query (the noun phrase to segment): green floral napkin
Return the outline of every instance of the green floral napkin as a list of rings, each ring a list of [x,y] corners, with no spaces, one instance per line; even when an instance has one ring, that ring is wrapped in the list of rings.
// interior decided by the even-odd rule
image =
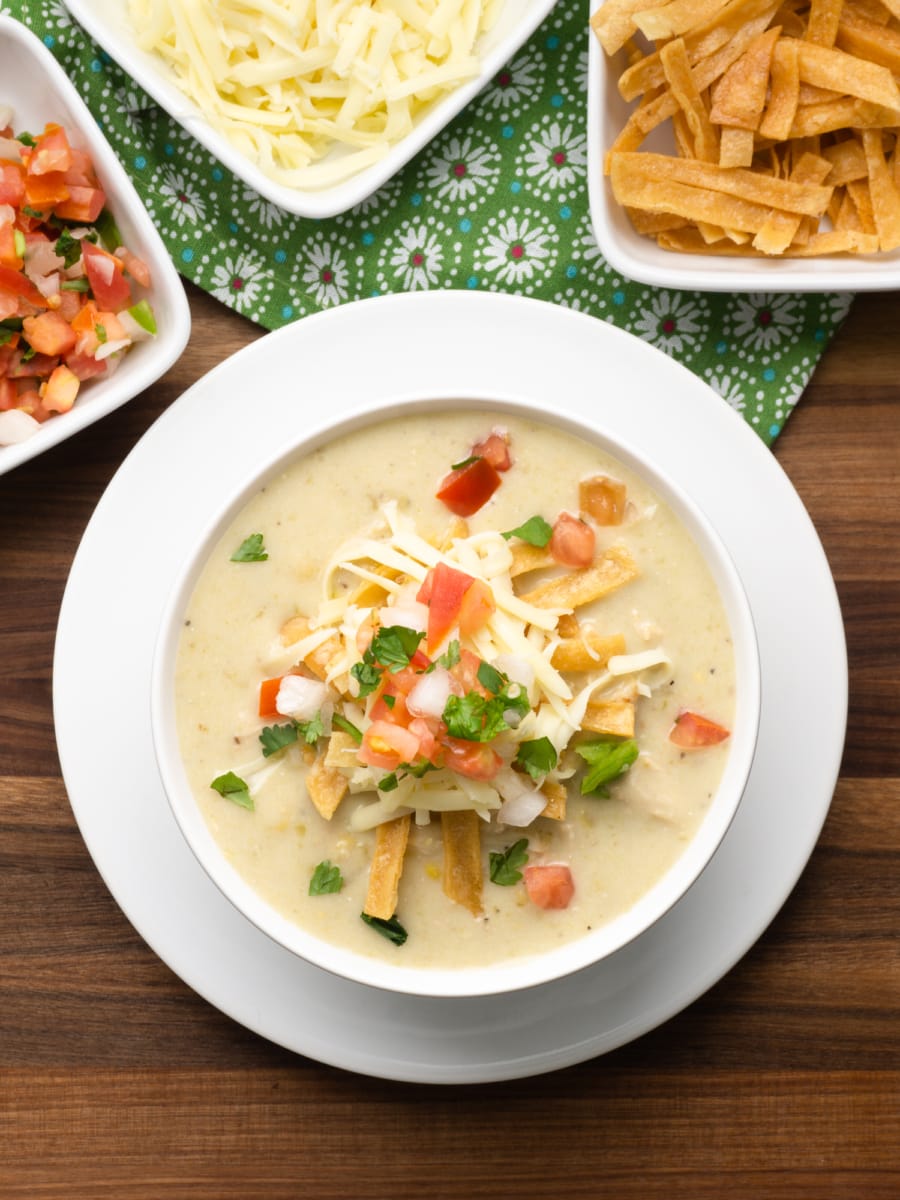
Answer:
[[[829,340],[845,316],[852,298],[849,294],[712,294],[656,289],[621,278],[601,257],[592,232],[587,195],[586,108],[588,5],[581,0],[561,0],[550,17],[486,90],[398,175],[371,198],[345,214],[322,222],[295,218],[267,202],[234,177],[149,99],[76,25],[61,0],[0,0],[0,11],[31,26],[67,69],[130,175],[182,275],[269,330],[345,301],[393,292],[445,288],[512,292],[537,297],[599,316],[657,346],[705,379],[770,444],[782,429]]]

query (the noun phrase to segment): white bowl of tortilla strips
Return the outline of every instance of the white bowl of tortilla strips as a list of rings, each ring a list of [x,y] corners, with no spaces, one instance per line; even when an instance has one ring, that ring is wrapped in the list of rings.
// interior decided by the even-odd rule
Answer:
[[[356,413],[292,444],[240,486],[184,565],[162,623],[153,671],[152,718],[159,768],[174,815],[198,860],[229,900],[265,934],[312,964],[363,984],[420,996],[462,997],[511,991],[543,983],[596,963],[638,937],[685,893],[713,855],[740,803],[756,744],[761,684],[752,616],[736,569],[708,520],[639,450],[544,405],[501,397],[434,397],[364,402]]]
[[[775,291],[884,290],[900,286],[900,5],[897,0],[830,0],[786,10],[775,0],[717,0],[659,5],[607,0],[591,16],[588,99],[590,209],[598,244],[610,264],[633,280],[684,289],[767,292]]]

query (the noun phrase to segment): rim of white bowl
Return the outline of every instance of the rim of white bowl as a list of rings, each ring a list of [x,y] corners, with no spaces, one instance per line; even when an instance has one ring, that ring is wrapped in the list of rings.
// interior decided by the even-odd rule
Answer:
[[[586,968],[622,949],[660,919],[699,878],[728,830],[741,802],[755,753],[760,715],[761,685],[758,646],[751,608],[738,569],[709,516],[632,443],[606,434],[598,424],[560,408],[551,413],[536,402],[513,396],[454,391],[452,398],[437,391],[366,400],[336,420],[321,417],[302,438],[248,473],[226,506],[207,525],[198,544],[179,569],[161,619],[153,656],[150,703],[153,744],[165,793],[176,822],[197,861],[226,898],[250,922],[279,945],[321,969],[360,984],[409,995],[450,998],[486,996],[539,986]],[[263,900],[226,859],[208,827],[189,784],[179,750],[173,698],[173,673],[184,613],[208,556],[231,520],[267,482],[300,457],[352,431],[402,415],[451,408],[515,415],[559,428],[596,445],[638,473],[673,510],[691,534],[713,576],[729,621],[735,658],[736,708],[728,756],[720,784],[698,829],[677,860],[629,910],[589,933],[542,954],[520,956],[486,966],[467,968],[418,968],[392,964],[337,946],[308,932]]]

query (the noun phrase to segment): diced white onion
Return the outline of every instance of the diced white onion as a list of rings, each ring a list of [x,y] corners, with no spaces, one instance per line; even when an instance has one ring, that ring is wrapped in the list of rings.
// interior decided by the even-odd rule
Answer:
[[[535,786],[532,780],[509,767],[502,767],[492,781],[503,800],[496,817],[501,823],[518,827],[527,826],[541,813],[546,805],[546,798]]]
[[[94,357],[97,361],[102,361],[131,345],[131,338],[123,338],[121,339],[113,339],[101,344],[95,352]]]
[[[380,624],[386,626],[402,626],[418,632],[423,632],[427,630],[429,610],[427,606],[414,600],[410,600],[393,605],[386,605],[381,608],[378,615]]]
[[[41,424],[29,414],[20,409],[12,409],[0,413],[0,445],[10,445],[17,444],[26,440],[39,430]]]
[[[60,281],[58,273],[54,273],[49,275],[34,277],[33,282],[40,293],[46,298],[59,294],[60,288]]]
[[[282,680],[277,694],[275,707],[279,714],[292,717],[299,721],[310,721],[322,709],[328,699],[328,690],[324,682],[299,675],[286,675]]]
[[[521,685],[526,691],[530,691],[535,681],[534,669],[530,662],[522,656],[504,653],[499,655],[493,660],[492,665],[511,680]]]
[[[407,697],[407,708],[415,716],[424,716],[441,717],[449,697],[453,691],[453,681],[448,671],[441,667],[436,667],[435,670],[421,675]]]
[[[131,315],[126,309],[117,314],[120,323],[132,342],[138,342],[151,339],[154,336],[138,322]]]

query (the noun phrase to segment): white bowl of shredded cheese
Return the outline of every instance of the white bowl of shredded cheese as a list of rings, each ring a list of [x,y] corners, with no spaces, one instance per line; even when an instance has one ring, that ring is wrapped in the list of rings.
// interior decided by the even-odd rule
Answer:
[[[323,0],[300,4],[285,0],[226,0],[214,6],[167,0],[65,0],[74,17],[135,81],[236,175],[277,206],[301,216],[323,218],[349,210],[387,181],[483,88],[552,10],[555,0]]]
[[[158,765],[174,816],[201,865],[230,901],[268,936],[308,961],[356,982],[408,994],[470,997],[530,987],[586,967],[633,941],[676,903],[707,865],[738,810],[755,751],[761,699],[753,615],[727,549],[687,494],[634,447],[607,435],[591,417],[549,411],[550,400],[434,394],[388,401],[373,395],[286,432],[283,451],[235,488],[182,567],[160,626],[152,682],[152,716]],[[446,506],[442,485],[499,448],[479,436],[505,439],[511,456],[488,499],[462,522]],[[553,542],[567,507],[580,535],[591,527],[587,567],[561,567]],[[579,483],[614,478],[621,483],[621,505],[612,518],[588,508]],[[465,587],[439,635],[438,592],[461,579]],[[533,538],[539,513],[554,523],[548,552]],[[629,762],[604,775],[606,756],[630,751]]]

